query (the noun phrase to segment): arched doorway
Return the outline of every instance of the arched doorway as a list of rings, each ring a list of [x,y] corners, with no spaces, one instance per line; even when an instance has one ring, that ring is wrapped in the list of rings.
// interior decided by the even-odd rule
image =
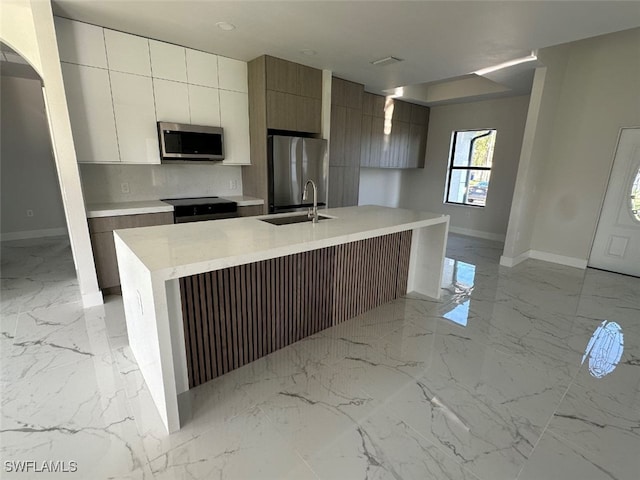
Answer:
[[[81,300],[66,222],[64,209],[52,146],[40,76],[24,58],[4,43],[0,42],[0,72],[1,76],[0,101],[2,137],[0,157],[0,218],[1,262],[0,275],[2,279],[0,307],[4,316],[42,307]]]

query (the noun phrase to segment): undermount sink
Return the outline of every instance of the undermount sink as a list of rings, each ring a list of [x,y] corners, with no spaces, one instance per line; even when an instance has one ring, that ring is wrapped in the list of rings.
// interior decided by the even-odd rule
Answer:
[[[269,223],[277,226],[284,225],[300,223],[309,222],[313,220],[305,213],[304,215],[286,216],[282,217],[268,218],[263,218],[259,220]],[[318,215],[318,221],[323,220],[330,219],[333,217],[329,217]]]

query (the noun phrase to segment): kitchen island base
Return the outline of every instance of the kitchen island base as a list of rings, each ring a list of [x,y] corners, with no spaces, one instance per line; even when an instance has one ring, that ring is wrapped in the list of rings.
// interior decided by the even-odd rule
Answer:
[[[114,233],[130,347],[168,433],[180,429],[182,418],[189,418],[188,402],[178,402],[178,397],[192,387],[272,352],[313,333],[344,321],[407,292],[438,299],[450,217],[431,213],[374,206],[361,206],[326,210],[327,220],[316,224],[310,222],[276,227],[255,217],[119,230]],[[260,283],[250,280],[265,277]]]
[[[180,288],[189,388],[194,387],[322,330],[338,324],[406,294],[412,231],[397,233],[295,254],[180,278]]]

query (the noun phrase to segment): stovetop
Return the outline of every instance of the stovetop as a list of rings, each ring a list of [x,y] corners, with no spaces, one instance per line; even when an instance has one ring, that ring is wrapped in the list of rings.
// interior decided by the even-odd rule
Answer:
[[[168,203],[174,206],[185,206],[208,205],[216,205],[220,204],[229,205],[235,204],[235,202],[217,197],[207,197],[185,198],[161,199],[161,201]]]
[[[216,197],[199,197],[195,198],[166,199],[161,200],[174,206],[174,221],[177,223],[192,221],[226,218],[237,216],[237,203],[229,200]]]

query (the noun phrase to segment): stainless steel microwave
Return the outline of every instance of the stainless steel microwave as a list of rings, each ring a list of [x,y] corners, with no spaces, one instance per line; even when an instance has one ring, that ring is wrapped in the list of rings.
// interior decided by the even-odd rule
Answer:
[[[167,163],[219,161],[224,159],[224,141],[223,128],[215,127],[162,122],[158,122],[158,127],[161,161]]]

